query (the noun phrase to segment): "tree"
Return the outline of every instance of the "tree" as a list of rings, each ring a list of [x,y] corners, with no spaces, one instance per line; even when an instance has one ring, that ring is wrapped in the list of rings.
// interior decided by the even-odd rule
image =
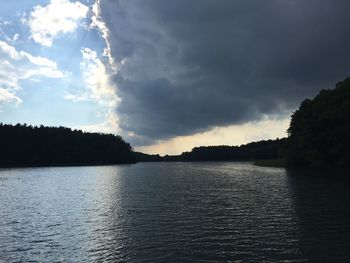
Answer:
[[[334,90],[323,90],[312,100],[308,99],[303,102],[300,107],[292,116],[290,126],[288,130],[289,138],[288,137],[287,158],[288,164],[292,166],[311,166],[315,167],[326,166],[350,166],[350,77],[338,83]]]

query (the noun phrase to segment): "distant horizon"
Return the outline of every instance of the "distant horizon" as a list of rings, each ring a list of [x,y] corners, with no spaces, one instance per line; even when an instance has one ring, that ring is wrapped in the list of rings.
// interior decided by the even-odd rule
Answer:
[[[256,140],[244,142],[236,144],[219,144],[221,143],[215,144],[216,143],[210,144],[197,144],[192,147],[187,149],[188,150],[179,151],[175,153],[169,153],[149,152],[143,151],[141,146],[141,149],[136,149],[133,147],[135,152],[139,152],[152,155],[158,155],[162,156],[171,155],[179,155],[183,153],[184,152],[188,152],[192,150],[193,148],[197,147],[218,146],[239,146],[254,142],[266,140],[272,140],[284,138],[287,136],[282,136],[284,137],[268,138],[256,139]],[[10,125],[14,126],[19,125],[25,125],[35,127],[41,127],[41,126],[53,128],[67,128],[72,130],[72,131],[76,130],[89,133],[93,133],[110,134],[120,136],[119,134],[107,133],[102,132],[86,131],[82,130],[78,128],[67,127],[65,126],[45,125],[41,124],[37,125],[38,124],[20,123],[4,123],[0,122],[1,124],[6,125]]]

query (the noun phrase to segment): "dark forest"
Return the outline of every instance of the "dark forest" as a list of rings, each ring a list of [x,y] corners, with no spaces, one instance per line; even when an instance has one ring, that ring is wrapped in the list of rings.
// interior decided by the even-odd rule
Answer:
[[[109,134],[89,133],[62,127],[43,127],[45,126],[35,127],[18,124],[14,126],[12,125],[0,124],[0,143],[1,147],[0,156],[0,166],[5,167],[34,166],[60,166],[83,165],[101,165],[125,163],[134,163],[134,158],[131,145],[127,143],[119,136]]]

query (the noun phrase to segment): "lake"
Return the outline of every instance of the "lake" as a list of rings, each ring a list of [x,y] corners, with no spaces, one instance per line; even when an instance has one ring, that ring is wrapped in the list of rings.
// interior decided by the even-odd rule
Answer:
[[[320,171],[288,171],[284,169],[256,167],[248,163],[141,163],[132,165],[88,167],[0,169],[0,262],[28,261],[53,262],[100,261],[109,262],[214,262],[218,261],[251,262],[350,262],[350,185],[349,174],[342,172]]]

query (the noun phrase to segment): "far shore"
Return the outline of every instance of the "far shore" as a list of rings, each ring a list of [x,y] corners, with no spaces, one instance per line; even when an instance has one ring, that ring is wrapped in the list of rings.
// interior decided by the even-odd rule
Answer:
[[[285,168],[287,165],[287,163],[285,159],[271,159],[269,160],[258,160],[254,161],[254,165],[258,166],[267,167],[272,167]]]

